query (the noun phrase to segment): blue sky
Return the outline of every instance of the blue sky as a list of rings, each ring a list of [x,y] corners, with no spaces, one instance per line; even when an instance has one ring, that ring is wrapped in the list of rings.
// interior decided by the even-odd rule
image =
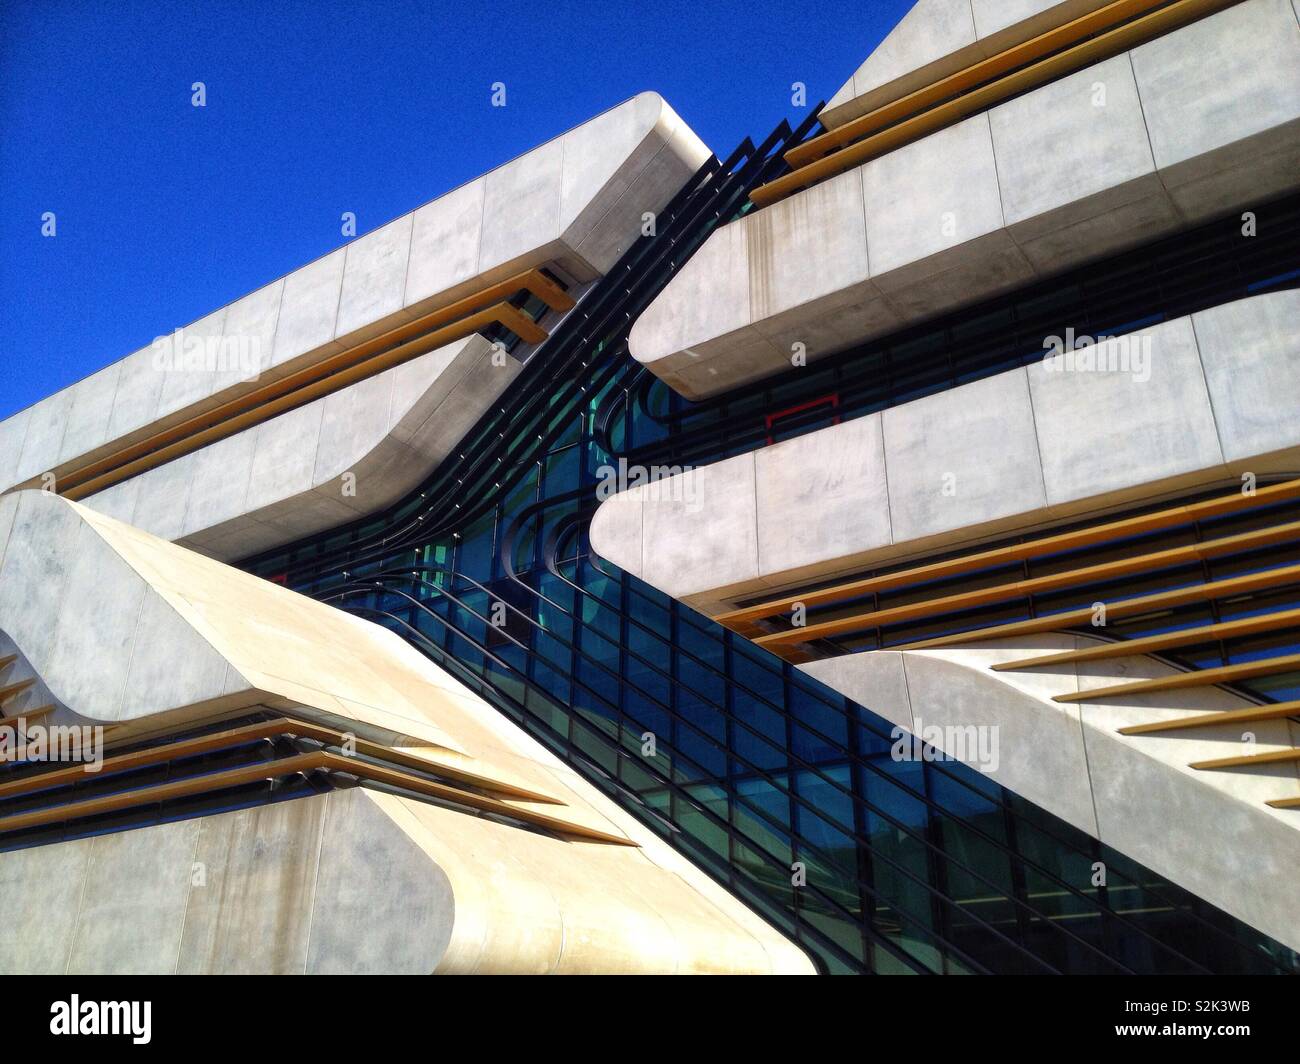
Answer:
[[[7,0],[0,13],[0,418],[346,242],[339,215],[352,210],[362,234],[643,90],[658,90],[714,150],[724,155],[745,135],[761,138],[781,117],[801,117],[790,101],[792,82],[805,82],[810,105],[830,97],[909,7],[912,0],[743,0],[442,3],[384,0],[246,3]],[[491,84],[506,84],[507,107],[490,107]],[[41,236],[41,218],[49,210],[56,214],[57,236]],[[191,106],[191,84],[205,82],[207,107]]]

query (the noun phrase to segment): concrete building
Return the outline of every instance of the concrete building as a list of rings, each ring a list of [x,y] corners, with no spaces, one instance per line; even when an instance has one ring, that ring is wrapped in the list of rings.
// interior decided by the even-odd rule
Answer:
[[[1279,0],[920,0],[828,103],[719,159],[656,94],[647,92],[0,422],[0,882],[17,896],[55,890],[58,916],[0,942],[0,970],[15,972],[388,972],[1119,973],[1300,971],[1300,360],[1300,4]]]

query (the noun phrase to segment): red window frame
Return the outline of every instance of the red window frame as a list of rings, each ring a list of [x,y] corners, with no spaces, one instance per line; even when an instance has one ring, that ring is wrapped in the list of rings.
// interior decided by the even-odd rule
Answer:
[[[765,427],[767,431],[767,444],[772,445],[776,442],[772,434],[772,428],[779,421],[819,406],[828,405],[838,411],[839,399],[838,393],[830,393],[824,396],[787,408],[767,414],[765,418]],[[837,412],[833,417],[832,424],[837,425],[841,422],[840,416]]]

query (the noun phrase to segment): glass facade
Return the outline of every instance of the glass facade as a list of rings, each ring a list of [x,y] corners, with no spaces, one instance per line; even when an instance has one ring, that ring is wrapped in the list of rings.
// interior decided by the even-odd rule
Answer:
[[[517,382],[419,491],[392,511],[245,563],[253,571],[390,627],[451,672],[806,948],[824,971],[840,973],[1267,972],[1300,970],[1295,954],[957,762],[895,759],[890,723],[590,553],[586,535],[600,476],[621,458],[640,465],[706,462],[1042,356],[1029,306],[1007,299],[709,402],[691,405],[671,394],[626,353],[629,325],[714,227],[747,209],[747,189],[782,172],[781,153],[804,136],[812,119],[797,131],[783,124],[762,146],[746,142],[725,163],[713,159],[658,217],[656,236],[644,239],[583,299],[527,361]],[[1211,251],[1216,279],[1202,287],[1172,285],[1178,248],[1195,257],[1192,237],[1145,271],[1144,314],[1182,315],[1189,300],[1221,301],[1283,273],[1272,261],[1244,263]],[[1138,281],[1102,292],[1079,276],[1060,280],[1053,331],[1067,303],[1098,330],[1105,321],[1138,322],[1138,308],[1120,309]]]

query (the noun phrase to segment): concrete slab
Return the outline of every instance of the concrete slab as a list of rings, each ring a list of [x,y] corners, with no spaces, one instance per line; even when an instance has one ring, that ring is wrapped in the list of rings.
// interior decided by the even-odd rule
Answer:
[[[91,843],[78,919],[67,970],[81,974],[170,974],[174,969],[184,921],[199,821],[195,820],[96,837]]]
[[[357,342],[378,334],[391,327],[390,316],[402,310],[412,232],[412,215],[408,214],[360,238],[347,246],[342,286],[334,338]]]
[[[1183,318],[1097,345],[1094,352],[1074,352],[1078,358],[1093,353],[1099,366],[1115,365],[1117,369],[1061,370],[1040,362],[1027,369],[1048,503],[1058,505],[1219,466],[1223,460],[1191,321]],[[1132,360],[1143,351],[1146,370],[1122,367],[1126,351]]]
[[[122,363],[116,363],[82,380],[71,388],[72,398],[66,428],[63,435],[58,457],[60,463],[102,446],[108,439],[109,424]]]
[[[870,415],[763,448],[755,453],[759,571],[778,572],[814,565],[860,551],[888,545],[891,541],[890,511],[880,415]]]
[[[1295,327],[1300,318],[1300,291],[1290,290],[1227,304],[1191,316],[1225,461],[1249,463],[1255,457],[1280,451],[1293,453],[1300,445],[1300,342]]]
[[[346,254],[346,249],[340,248],[286,276],[273,351],[272,371],[303,355],[322,348],[336,349],[334,341]]]
[[[969,528],[1044,506],[1046,501],[1028,385],[1024,370],[1014,370],[886,410],[883,414],[883,433],[894,541],[904,542],[959,528]]]

